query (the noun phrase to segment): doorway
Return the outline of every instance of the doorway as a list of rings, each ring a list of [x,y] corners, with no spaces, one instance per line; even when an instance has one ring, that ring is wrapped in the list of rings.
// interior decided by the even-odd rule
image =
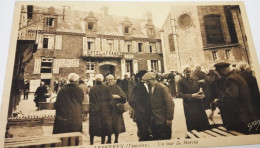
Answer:
[[[111,65],[101,65],[99,68],[100,74],[105,75],[103,76],[108,76],[106,75],[110,74],[114,75],[115,73],[115,66]]]

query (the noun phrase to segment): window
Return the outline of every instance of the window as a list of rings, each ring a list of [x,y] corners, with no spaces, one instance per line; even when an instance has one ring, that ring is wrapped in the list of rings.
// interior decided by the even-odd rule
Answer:
[[[42,59],[41,62],[41,73],[52,73],[52,64],[53,60],[51,59]]]
[[[86,69],[87,71],[88,72],[96,70],[95,69],[95,63],[93,62],[87,62],[86,68],[88,69]]]
[[[88,22],[88,30],[93,30],[94,28],[94,23],[92,22]]]
[[[33,5],[27,5],[27,19],[32,19],[33,11]]]
[[[149,43],[149,52],[152,53],[156,53],[155,48],[156,50],[156,43]]]
[[[94,50],[94,39],[90,38],[88,38],[87,41],[87,49],[90,50]]]
[[[170,52],[175,52],[174,41],[174,39],[173,34],[169,34],[168,37],[169,46]]]
[[[217,60],[218,58],[217,51],[212,51],[212,54],[213,60]]]
[[[54,27],[54,18],[47,18],[46,21],[46,26],[53,27]]]
[[[43,48],[47,48],[48,50],[48,38],[43,38]]]
[[[133,73],[133,68],[132,67],[133,63],[132,60],[126,60],[126,72]]]
[[[107,50],[112,51],[113,51],[113,46],[114,40],[107,40]]]
[[[151,69],[154,71],[159,71],[158,65],[158,61],[156,60],[151,60]]]
[[[226,49],[228,50],[225,50],[226,59],[229,59],[230,57],[230,49]]]
[[[127,45],[127,51],[130,52],[131,52],[131,45]]]
[[[220,15],[211,14],[211,15],[204,16],[204,23],[206,34],[207,43],[210,44],[223,44],[224,42],[224,38],[221,25],[220,19]]]
[[[143,43],[138,43],[138,50],[139,52],[143,52]]]
[[[125,33],[130,33],[130,26],[125,26]]]

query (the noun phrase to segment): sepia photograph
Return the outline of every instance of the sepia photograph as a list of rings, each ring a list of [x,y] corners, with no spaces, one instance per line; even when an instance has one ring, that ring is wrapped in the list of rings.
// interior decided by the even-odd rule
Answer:
[[[134,2],[128,1],[104,2],[90,1],[80,2],[74,1],[40,2],[26,1],[15,2],[7,66],[2,98],[1,113],[1,144],[7,148],[70,147],[117,148],[180,147],[210,147],[255,144],[259,144],[260,132],[260,98],[259,87],[260,69],[244,3],[236,1],[230,2],[162,2],[156,1]]]

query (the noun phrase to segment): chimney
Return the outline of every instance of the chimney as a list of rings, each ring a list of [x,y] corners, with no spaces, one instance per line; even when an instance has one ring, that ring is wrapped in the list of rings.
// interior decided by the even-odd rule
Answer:
[[[109,11],[108,7],[105,6],[100,9],[102,14],[104,15],[102,16],[108,16],[109,14],[108,13],[108,9]]]

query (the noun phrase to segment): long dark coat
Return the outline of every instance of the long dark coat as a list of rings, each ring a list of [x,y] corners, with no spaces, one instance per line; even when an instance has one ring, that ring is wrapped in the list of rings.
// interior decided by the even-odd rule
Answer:
[[[39,107],[39,102],[46,102],[46,98],[45,95],[48,91],[46,87],[44,86],[39,86],[36,91],[35,93],[35,97],[34,102],[36,103],[36,107]]]
[[[116,85],[112,85],[114,86],[109,86],[110,93],[113,95],[115,94],[120,96],[122,98],[116,99],[112,99],[110,102],[111,107],[112,121],[113,132],[116,133],[122,133],[126,131],[123,117],[122,113],[118,112],[116,105],[119,103],[125,103],[126,101],[126,96],[120,87]]]
[[[129,100],[129,102],[130,106],[134,109],[134,113],[133,117],[135,122],[136,122],[138,130],[139,141],[143,141],[150,140],[150,128],[151,110],[151,106],[150,101],[149,94],[146,88],[142,82],[140,82],[136,84],[132,91],[132,94]]]
[[[234,72],[231,72],[225,77],[220,80],[222,85],[220,88],[221,88],[220,92],[220,96],[219,107],[224,126],[228,129],[237,131],[248,134],[251,133],[260,133],[260,130],[256,126],[250,129],[249,124],[250,124],[258,119],[253,100],[251,92],[247,83],[244,78],[240,75]]]
[[[53,134],[63,133],[74,132],[82,132],[82,102],[84,97],[82,91],[77,85],[73,84],[67,84],[62,87],[58,93],[56,102],[55,103],[56,113],[55,122],[54,120]]]
[[[183,99],[184,109],[185,116],[186,120],[187,128],[189,131],[193,130],[197,130],[200,131],[208,128],[209,126],[209,124],[207,116],[204,108],[203,103],[200,99],[196,99],[192,98],[192,95],[193,93],[197,93],[199,91],[199,87],[198,80],[194,78],[186,79],[188,78],[183,77],[181,81],[179,83],[180,94]]]
[[[95,136],[105,136],[110,135],[113,133],[112,124],[112,120],[111,107],[109,103],[112,99],[112,96],[109,90],[108,86],[101,84],[97,84],[97,85],[92,87],[90,90],[90,95],[89,93],[90,101],[90,118],[89,131],[90,135]]]

